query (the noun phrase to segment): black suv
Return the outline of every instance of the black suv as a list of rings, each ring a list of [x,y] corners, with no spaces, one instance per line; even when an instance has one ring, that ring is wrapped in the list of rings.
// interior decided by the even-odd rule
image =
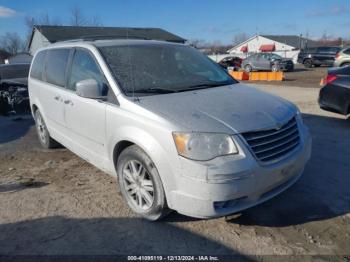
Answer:
[[[317,47],[315,48],[310,48],[302,50],[300,52],[298,56],[298,63],[304,64],[305,67],[310,68],[313,66],[317,67],[322,65],[333,66],[336,54],[342,49],[339,47]]]

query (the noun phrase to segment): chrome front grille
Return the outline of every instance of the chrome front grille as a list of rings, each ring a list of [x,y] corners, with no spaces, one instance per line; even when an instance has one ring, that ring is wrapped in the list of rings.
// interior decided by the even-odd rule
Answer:
[[[263,162],[267,162],[275,160],[280,158],[284,156],[293,150],[299,145],[300,141],[298,126],[294,116],[290,121],[285,124],[279,129],[275,129],[243,133],[242,135],[253,152],[257,159]]]

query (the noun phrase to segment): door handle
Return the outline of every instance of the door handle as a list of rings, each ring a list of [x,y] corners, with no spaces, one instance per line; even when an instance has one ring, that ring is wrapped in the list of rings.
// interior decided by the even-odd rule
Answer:
[[[60,98],[60,96],[58,95],[53,98],[58,101]]]
[[[73,102],[70,100],[65,100],[64,103],[65,104],[73,106]]]

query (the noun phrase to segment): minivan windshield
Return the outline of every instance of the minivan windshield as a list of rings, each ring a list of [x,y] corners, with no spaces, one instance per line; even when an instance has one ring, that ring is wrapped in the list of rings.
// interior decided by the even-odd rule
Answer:
[[[228,73],[217,64],[201,53],[193,48],[188,46],[169,44],[132,44],[128,45],[100,46],[99,48],[107,63],[110,67],[118,83],[126,95],[141,94],[157,94],[179,92],[213,87],[238,83]]]

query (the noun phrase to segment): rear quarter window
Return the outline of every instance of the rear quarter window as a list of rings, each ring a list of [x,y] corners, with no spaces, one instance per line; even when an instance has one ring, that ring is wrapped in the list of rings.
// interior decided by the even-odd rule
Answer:
[[[47,56],[45,64],[46,72],[46,81],[49,83],[59,86],[64,87],[65,85],[66,73],[66,69],[68,62],[70,51],[70,49],[51,49],[47,51]]]
[[[46,51],[40,51],[35,57],[32,66],[30,74],[30,77],[40,80],[43,80],[43,72],[44,64],[46,53]]]

